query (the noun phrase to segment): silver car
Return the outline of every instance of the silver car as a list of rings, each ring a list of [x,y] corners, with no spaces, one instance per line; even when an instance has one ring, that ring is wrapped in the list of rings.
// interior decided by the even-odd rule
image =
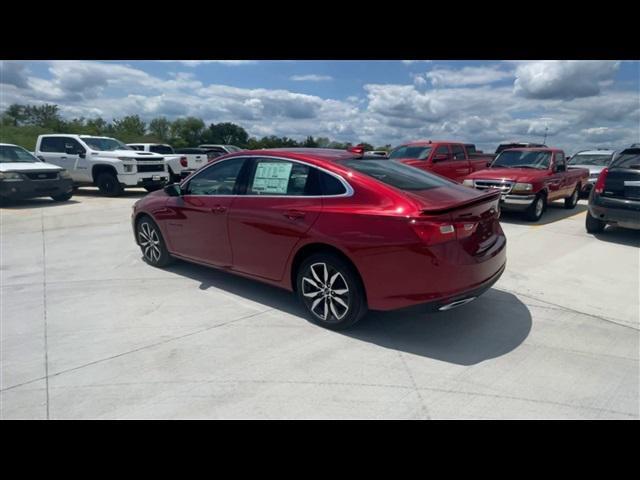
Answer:
[[[586,197],[596,182],[602,170],[610,164],[615,152],[614,150],[608,150],[600,149],[598,150],[590,150],[578,152],[571,157],[568,162],[568,168],[584,168],[589,170],[589,175],[588,184],[584,190],[583,188],[583,193]]]

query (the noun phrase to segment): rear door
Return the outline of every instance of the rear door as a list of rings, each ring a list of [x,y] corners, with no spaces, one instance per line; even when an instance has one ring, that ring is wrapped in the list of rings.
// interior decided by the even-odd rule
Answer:
[[[604,189],[602,196],[606,197],[623,199],[627,200],[640,201],[640,148],[634,153],[623,154],[610,165],[606,179]]]
[[[281,280],[286,263],[294,247],[309,230],[318,217],[322,207],[322,202],[315,168],[303,162],[267,157],[259,157],[254,160],[247,178],[246,193],[236,198],[230,209],[228,221],[229,235],[233,256],[233,270],[273,280]]]
[[[470,172],[469,163],[466,157],[465,151],[461,144],[453,144],[449,145],[441,145],[437,147],[432,158],[431,171],[456,181],[461,182]],[[437,160],[437,155],[448,155],[447,160]]]

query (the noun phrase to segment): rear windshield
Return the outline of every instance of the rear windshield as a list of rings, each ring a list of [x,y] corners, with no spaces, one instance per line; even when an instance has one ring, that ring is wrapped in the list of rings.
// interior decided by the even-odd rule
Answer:
[[[635,149],[631,150],[628,150],[622,153],[611,163],[610,168],[616,167],[621,168],[625,168],[640,169],[640,149]]]
[[[356,171],[372,177],[381,182],[402,190],[424,190],[444,186],[451,185],[453,182],[431,174],[419,169],[396,162],[381,159],[363,160],[354,159],[356,160],[347,160],[340,163]]]
[[[390,153],[388,158],[393,159],[401,158],[418,159],[424,159],[428,157],[431,151],[432,147],[416,146],[401,146],[394,150]]]
[[[162,154],[164,155],[168,154],[172,154],[174,153],[172,147],[165,145],[152,145],[149,150],[152,152]]]
[[[612,154],[577,154],[572,157],[568,163],[570,165],[578,165],[601,166],[606,166],[610,161],[612,157]]]
[[[204,154],[207,152],[203,149],[199,148],[177,148],[179,149],[175,149],[175,153],[178,154]]]

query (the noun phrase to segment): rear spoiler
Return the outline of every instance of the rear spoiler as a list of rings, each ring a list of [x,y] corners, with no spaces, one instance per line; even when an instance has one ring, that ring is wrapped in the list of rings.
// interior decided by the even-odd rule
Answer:
[[[497,189],[496,191],[489,191],[479,197],[457,203],[457,204],[450,205],[445,208],[430,208],[422,209],[421,213],[425,215],[436,215],[445,214],[466,207],[470,207],[491,201],[498,200],[501,194]]]

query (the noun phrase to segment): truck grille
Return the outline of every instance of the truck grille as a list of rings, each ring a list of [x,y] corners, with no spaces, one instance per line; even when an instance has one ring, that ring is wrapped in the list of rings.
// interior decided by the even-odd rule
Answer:
[[[510,193],[513,187],[513,182],[509,181],[497,180],[475,180],[474,185],[476,189],[483,190],[498,189],[504,194]]]
[[[31,180],[48,180],[57,179],[58,177],[58,172],[56,171],[50,172],[52,171],[49,171],[45,172],[23,172],[23,175],[25,175]]]
[[[137,167],[137,171],[140,172],[162,172],[166,169],[165,168],[164,164],[161,164],[157,165],[138,165]]]
[[[145,162],[149,161],[154,162],[162,162],[164,161],[164,157],[158,158],[159,157],[146,158],[139,156],[134,158],[139,162],[141,161]],[[142,154],[143,153],[139,154],[142,155]]]

